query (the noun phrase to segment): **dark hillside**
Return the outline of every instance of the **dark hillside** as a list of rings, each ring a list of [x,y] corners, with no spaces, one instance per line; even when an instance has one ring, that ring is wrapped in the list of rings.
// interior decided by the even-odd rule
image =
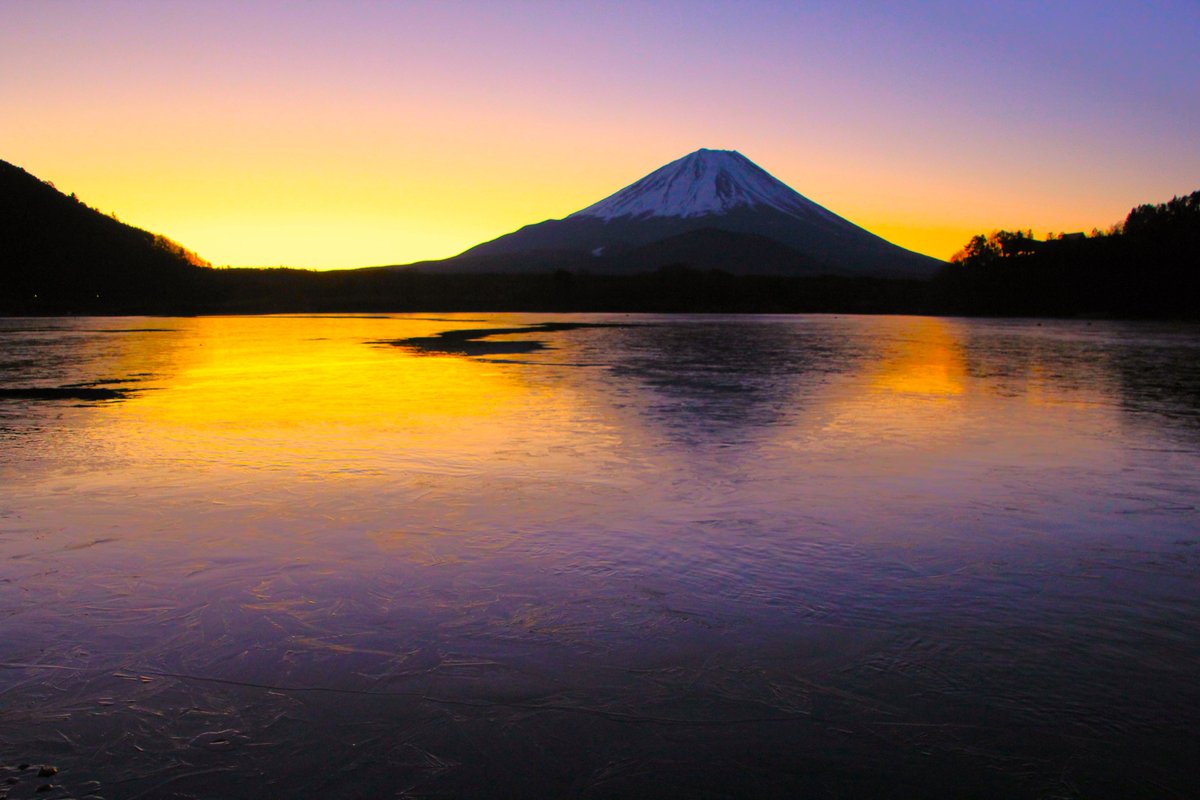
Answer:
[[[186,310],[201,298],[196,297],[208,265],[173,241],[123,223],[92,208],[10,163],[0,161],[0,313],[149,312]]]

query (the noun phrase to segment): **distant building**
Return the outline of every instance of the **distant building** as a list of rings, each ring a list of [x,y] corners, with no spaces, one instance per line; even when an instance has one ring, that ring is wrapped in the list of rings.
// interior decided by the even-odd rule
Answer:
[[[1012,256],[1030,254],[1039,251],[1044,243],[1023,235],[1013,235],[1002,238],[999,242],[1002,256]]]

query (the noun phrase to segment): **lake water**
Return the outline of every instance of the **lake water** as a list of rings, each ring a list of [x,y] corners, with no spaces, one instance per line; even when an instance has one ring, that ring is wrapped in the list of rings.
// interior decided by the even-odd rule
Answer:
[[[1200,328],[1149,324],[871,317],[404,315],[375,317],[0,319],[0,755],[12,797],[42,797],[169,798],[604,797],[1186,797],[1196,789],[1200,684]]]

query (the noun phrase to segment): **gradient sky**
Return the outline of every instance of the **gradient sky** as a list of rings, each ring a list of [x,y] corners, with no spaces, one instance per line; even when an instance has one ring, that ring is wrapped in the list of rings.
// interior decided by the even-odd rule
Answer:
[[[1137,205],[1200,189],[1200,2],[941,3],[661,2],[91,2],[0,0],[0,156],[126,222],[172,237],[217,265],[351,267],[446,257],[529,223],[566,216],[699,147],[736,149],[807,197],[894,242],[937,257],[948,258],[974,233],[1002,227],[1032,227],[1038,233],[1108,227]]]

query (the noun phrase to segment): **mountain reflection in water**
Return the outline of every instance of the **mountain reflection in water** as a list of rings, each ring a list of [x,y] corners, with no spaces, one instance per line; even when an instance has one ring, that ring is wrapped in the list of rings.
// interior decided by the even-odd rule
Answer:
[[[1200,617],[1200,331],[1191,326],[905,318],[474,315],[452,316],[0,320],[0,625],[0,735],[19,797],[40,783],[15,764],[55,764],[58,796],[156,797],[565,796],[839,796],[1110,797],[1187,795],[1200,697],[1194,678]]]

